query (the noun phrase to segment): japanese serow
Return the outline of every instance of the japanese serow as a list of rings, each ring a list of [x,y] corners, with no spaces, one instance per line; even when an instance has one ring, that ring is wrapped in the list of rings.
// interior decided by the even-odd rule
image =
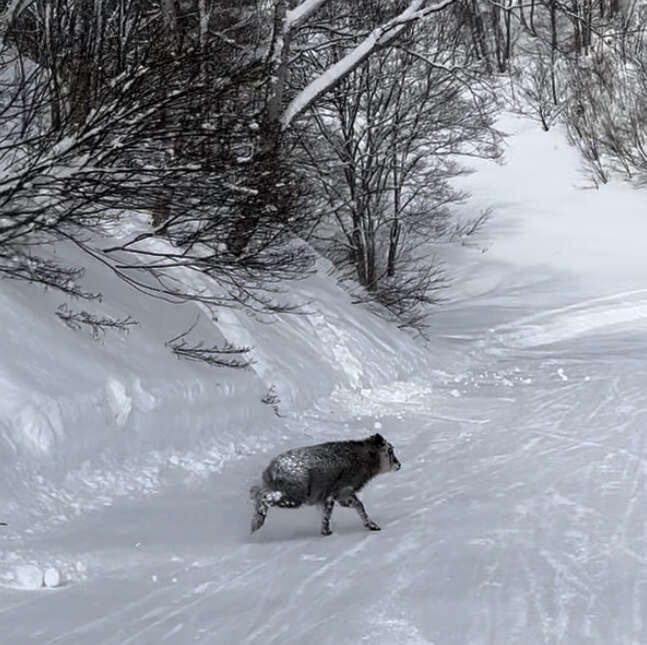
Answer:
[[[380,530],[379,526],[369,518],[363,505],[356,495],[370,480],[379,474],[398,470],[402,467],[394,453],[393,446],[378,433],[366,439],[331,442],[289,450],[272,459],[262,476],[262,486],[253,486],[249,492],[254,504],[254,514],[251,525],[252,533],[261,528],[265,521],[269,507],[295,508],[304,504],[320,506],[322,510],[321,535],[331,535],[330,518],[335,502],[345,507],[352,507],[357,511],[365,528],[372,530]]]

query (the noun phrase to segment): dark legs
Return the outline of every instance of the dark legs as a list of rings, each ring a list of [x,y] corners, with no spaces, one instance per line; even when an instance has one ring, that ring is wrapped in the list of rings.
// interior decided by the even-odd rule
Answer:
[[[331,514],[334,506],[334,499],[328,498],[322,505],[321,535],[330,535],[332,532],[329,527]]]
[[[379,526],[369,518],[364,506],[354,493],[348,496],[342,501],[338,500],[341,505],[345,507],[350,507],[354,508],[360,517],[365,528],[372,530],[382,530]]]
[[[265,521],[267,513],[267,506],[263,505],[262,507],[257,507],[253,516],[251,524],[251,532],[253,533],[258,530],[262,527]]]
[[[360,517],[365,528],[376,531],[381,529],[378,525],[369,518],[364,506],[354,493],[350,493],[339,499],[328,498],[322,505],[321,535],[330,535],[332,532],[330,528],[330,520],[335,501],[337,501],[341,506],[354,508]]]
[[[265,521],[269,505],[266,494],[257,486],[253,486],[250,491],[250,496],[254,504],[254,515],[251,524],[251,532],[253,533],[262,527]]]
[[[300,506],[300,503],[278,491],[269,491],[254,485],[250,491],[250,496],[254,504],[254,513],[251,524],[251,532],[253,533],[261,528],[265,521],[270,506],[285,508],[294,508]],[[381,530],[379,526],[369,518],[364,506],[354,493],[344,490],[339,498],[328,497],[321,505],[322,512],[321,525],[321,535],[331,535],[330,521],[335,501],[345,507],[355,508],[365,528],[371,530]]]

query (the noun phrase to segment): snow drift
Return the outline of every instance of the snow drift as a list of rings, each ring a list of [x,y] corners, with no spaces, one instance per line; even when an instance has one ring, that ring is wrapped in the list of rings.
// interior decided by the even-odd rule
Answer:
[[[0,325],[4,331],[0,351],[0,458],[4,466],[0,473],[0,509],[14,530],[59,518],[110,503],[115,496],[155,490],[171,476],[217,470],[225,461],[270,447],[287,432],[270,405],[261,402],[268,393],[277,394],[281,411],[304,409],[337,387],[353,389],[375,385],[412,373],[425,363],[422,350],[409,337],[363,309],[351,305],[347,294],[337,285],[328,262],[320,259],[315,274],[288,286],[290,302],[304,304],[300,314],[263,315],[222,308],[215,319],[197,304],[175,305],[145,296],[125,285],[103,265],[62,244],[53,250],[61,262],[87,266],[84,285],[102,292],[101,304],[70,301],[58,292],[6,280],[0,283]],[[164,343],[194,325],[188,340],[220,345],[226,342],[251,346],[252,368],[233,370],[178,360]],[[130,315],[139,323],[127,332],[108,331],[97,340],[84,330],[71,330],[54,314],[62,303],[74,310],[89,309],[118,319]]]

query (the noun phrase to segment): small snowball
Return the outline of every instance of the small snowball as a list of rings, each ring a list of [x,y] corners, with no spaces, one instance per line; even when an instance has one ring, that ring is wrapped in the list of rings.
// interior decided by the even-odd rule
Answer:
[[[454,389],[450,391],[450,393],[453,397],[457,398],[462,396],[460,391],[456,389]]]
[[[383,427],[381,422],[377,421],[372,425],[374,425],[374,429],[381,429]]]
[[[45,570],[43,578],[45,586],[52,588],[58,587],[61,582],[61,575],[59,570],[55,567],[50,567]]]
[[[19,586],[26,589],[37,589],[43,587],[43,571],[38,566],[32,565],[19,565],[14,568],[14,577],[17,584]]]

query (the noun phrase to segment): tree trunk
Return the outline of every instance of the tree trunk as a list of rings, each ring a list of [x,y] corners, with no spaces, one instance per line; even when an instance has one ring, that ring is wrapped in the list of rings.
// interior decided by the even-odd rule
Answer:
[[[398,134],[397,130],[398,124],[396,119],[392,136],[391,156],[392,158],[392,165],[391,170],[393,186],[393,219],[390,227],[389,236],[389,242],[387,260],[387,277],[394,277],[401,232],[400,214],[401,202],[401,182],[399,174],[397,147],[398,142],[397,140]]]
[[[554,105],[558,105],[558,100],[556,84],[556,75],[555,64],[558,45],[557,34],[557,22],[556,18],[557,0],[551,0],[550,7],[551,35],[551,56],[550,60],[551,88],[553,101]]]
[[[399,243],[401,234],[401,224],[398,218],[393,220],[390,228],[389,237],[389,244],[387,262],[387,277],[395,277],[397,252],[399,247]]]
[[[584,0],[584,16],[583,41],[584,50],[588,55],[592,42],[592,31],[593,5],[592,0]]]
[[[529,26],[526,20],[524,9],[524,0],[518,0],[519,17],[521,25],[525,30],[529,31]]]
[[[580,24],[580,11],[579,0],[573,0],[572,2],[571,9],[573,16],[572,20],[573,24],[573,28],[574,46],[577,57],[581,54],[582,46],[582,36]]]
[[[368,278],[365,241],[362,232],[362,228],[361,217],[357,211],[353,208],[352,217],[353,226],[352,233],[352,250],[351,255],[357,272],[358,280],[363,286],[367,286],[368,282]]]
[[[491,27],[494,37],[496,62],[497,66],[497,70],[501,73],[505,72],[505,66],[502,55],[502,48],[500,22],[499,18],[500,10],[497,5],[492,5],[491,10]]]
[[[366,286],[369,292],[377,292],[377,268],[376,245],[374,221],[372,215],[368,213],[365,226],[366,248]]]
[[[504,58],[506,62],[506,68],[509,63],[512,53],[512,44],[511,40],[512,36],[511,29],[512,7],[513,0],[508,0],[507,8],[504,15],[505,27],[505,41]]]
[[[177,17],[174,0],[160,0],[160,6],[163,29],[163,40],[172,61],[178,53],[178,34]],[[152,212],[152,224],[154,229],[159,229],[171,216],[172,195],[164,191],[158,198]],[[176,142],[174,137],[165,142],[163,165],[166,169],[174,165],[176,153]],[[164,125],[164,130],[171,131],[170,122],[173,116],[165,109],[162,114]],[[171,88],[164,88],[164,92]]]
[[[481,51],[481,55],[485,62],[487,74],[492,74],[492,66],[486,42],[485,30],[482,16],[476,0],[472,0],[472,9],[474,24],[474,29],[479,47]]]
[[[266,77],[268,81],[268,91],[266,96],[258,144],[252,163],[251,175],[245,186],[249,196],[242,201],[238,210],[237,219],[227,240],[227,247],[235,256],[240,256],[251,241],[263,216],[280,216],[280,208],[278,196],[282,176],[281,159],[282,130],[281,120],[285,90],[287,81],[290,46],[290,37],[287,27],[288,0],[274,0],[273,33],[266,64]]]
[[[536,0],[531,0],[530,8],[530,12],[529,23],[531,32],[535,37],[536,35],[536,30],[534,22],[535,8],[536,4]]]

